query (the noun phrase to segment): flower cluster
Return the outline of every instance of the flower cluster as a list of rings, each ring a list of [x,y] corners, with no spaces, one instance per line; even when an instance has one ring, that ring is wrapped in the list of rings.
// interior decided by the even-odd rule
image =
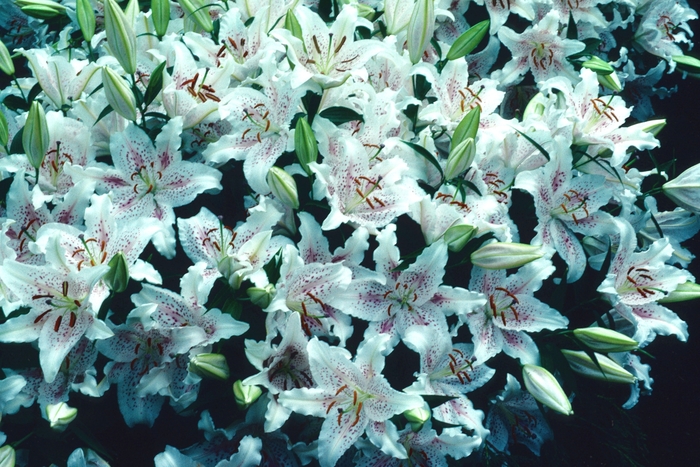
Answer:
[[[190,447],[159,446],[155,466],[301,465],[316,460],[320,466],[447,465],[467,457],[505,456],[519,443],[538,456],[543,442],[554,437],[546,419],[575,412],[573,379],[586,377],[629,386],[628,409],[652,386],[643,348],[661,334],[687,340],[687,325],[666,304],[700,297],[688,267],[694,255],[680,244],[700,232],[700,164],[677,176],[649,154],[665,121],[652,119],[651,96],[671,93],[656,85],[666,70],[700,75],[700,61],[683,54],[692,47],[689,22],[698,16],[683,0],[627,1],[260,0],[150,0],[15,0],[0,12],[0,69],[8,78],[0,103],[0,343],[19,345],[37,363],[5,362],[0,387],[0,415],[12,415],[36,404],[53,430],[72,429],[83,395],[98,398],[113,390],[125,424],[153,426],[167,401],[187,425],[197,413],[205,440]],[[73,450],[67,465],[108,465],[98,447]],[[21,465],[22,442],[10,432],[8,445],[0,448],[0,466]],[[236,407],[226,429],[215,429],[215,404]],[[231,377],[237,382],[219,398],[205,392]],[[591,306],[582,313],[580,296]]]

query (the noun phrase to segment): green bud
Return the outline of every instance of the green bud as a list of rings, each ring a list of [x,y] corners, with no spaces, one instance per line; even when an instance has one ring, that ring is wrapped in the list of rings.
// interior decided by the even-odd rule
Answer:
[[[674,179],[667,182],[662,186],[663,193],[667,196],[679,206],[684,208],[689,211],[696,213],[700,213],[700,164],[696,164],[683,172]]]
[[[642,130],[646,132],[651,134],[656,137],[666,125],[666,119],[658,119],[654,120],[651,120],[639,123],[633,126],[640,125]]]
[[[451,143],[453,148],[468,138],[475,139],[479,128],[480,114],[481,108],[477,106],[467,112],[454,131]]]
[[[590,56],[592,57],[581,64],[582,67],[587,68],[595,72],[599,75],[608,75],[614,72],[614,68],[608,63],[596,56]]]
[[[303,117],[298,119],[295,129],[295,135],[294,139],[295,143],[295,151],[299,161],[306,173],[310,175],[311,171],[309,167],[309,163],[317,161],[318,151],[318,147],[316,139],[312,129],[305,117]]]
[[[284,28],[290,31],[292,35],[303,42],[303,34],[302,29],[298,20],[293,12],[293,9],[289,9],[285,15],[285,19]]]
[[[577,339],[591,349],[600,352],[622,352],[634,350],[638,348],[638,342],[625,335],[611,329],[599,327],[591,327],[573,330],[573,333]]]
[[[0,41],[0,70],[9,76],[14,76],[15,72],[15,68],[9,51],[5,45],[4,42]]]
[[[138,0],[130,0],[124,10],[125,15],[130,24],[135,24],[136,19],[140,9],[138,2]]]
[[[480,248],[471,254],[471,261],[473,265],[486,269],[505,269],[516,268],[526,264],[542,257],[544,253],[539,246],[518,243],[504,242],[492,242]]]
[[[700,60],[696,58],[691,56],[681,55],[676,55],[671,57],[673,61],[677,63],[677,69],[693,74],[697,74],[700,73]]]
[[[410,424],[412,431],[416,432],[420,431],[423,426],[431,417],[431,413],[429,409],[425,406],[409,410],[403,413],[404,416]]]
[[[570,415],[574,413],[568,398],[556,379],[549,371],[542,367],[530,364],[525,364],[522,369],[523,378],[527,391],[538,401],[549,408],[565,415]]]
[[[188,367],[189,371],[201,377],[219,380],[223,381],[228,379],[230,375],[229,367],[224,355],[211,353],[202,353],[191,357]]]
[[[490,20],[484,20],[471,27],[457,38],[450,48],[447,54],[447,60],[453,60],[461,58],[470,53],[476,48],[486,35],[489,29],[490,24]]]
[[[0,467],[15,467],[16,459],[16,455],[15,451],[12,446],[8,445],[4,445],[0,450]]]
[[[103,278],[104,283],[115,293],[120,293],[127,289],[130,277],[128,265],[126,258],[122,252],[119,252],[111,258],[108,264],[109,269]]]
[[[449,251],[456,252],[460,252],[472,238],[476,235],[478,228],[467,224],[462,224],[458,225],[453,225],[445,231],[443,238],[448,247]]]
[[[246,409],[256,401],[262,394],[262,390],[257,386],[244,384],[240,379],[233,384],[233,390],[236,403],[240,409]]]
[[[0,146],[6,147],[9,141],[9,130],[8,123],[4,114],[0,109]]]
[[[417,0],[414,6],[408,25],[407,45],[411,62],[415,64],[421,61],[422,56],[428,47],[433,36],[435,25],[434,0]]]
[[[607,356],[596,353],[594,354],[598,364],[584,351],[576,351],[564,349],[561,352],[567,360],[572,370],[581,375],[594,379],[615,383],[621,383],[632,384],[636,382],[637,378]]]
[[[445,180],[450,180],[458,176],[467,170],[471,165],[475,157],[476,151],[475,143],[473,138],[468,137],[457,145],[453,146],[448,157],[444,174]]]
[[[210,34],[214,29],[213,22],[209,14],[209,7],[205,5],[204,1],[200,0],[178,0],[178,2],[186,14],[186,18],[191,20],[202,29]]]
[[[530,116],[535,115],[540,116],[544,115],[546,99],[542,93],[538,92],[538,93],[534,95],[528,103],[523,113],[522,121],[526,121]]]
[[[658,301],[660,303],[672,303],[692,300],[700,298],[700,286],[692,281],[688,281],[677,286],[675,290]]]
[[[102,80],[104,87],[105,95],[109,104],[113,110],[128,120],[135,121],[137,117],[136,108],[136,100],[128,83],[113,70],[106,66],[102,68]]]
[[[76,418],[78,410],[75,408],[69,406],[64,402],[58,402],[60,403],[47,405],[45,409],[46,419],[49,421],[51,428],[57,431],[64,431],[71,422]]]
[[[267,182],[273,195],[287,206],[295,210],[299,208],[298,190],[294,178],[281,168],[273,166],[269,171],[267,177]]]
[[[622,86],[618,76],[616,72],[605,75],[597,74],[597,78],[600,85],[615,92],[619,92],[622,90]]]
[[[94,35],[96,23],[95,13],[89,0],[76,0],[76,12],[77,20],[85,41],[90,42]]]
[[[130,75],[134,74],[136,70],[136,36],[133,27],[133,22],[129,22],[125,14],[118,5],[115,0],[104,0],[104,16],[105,30],[108,44],[113,56],[116,58],[126,73]]]
[[[258,287],[251,287],[247,289],[247,293],[252,303],[258,306],[263,309],[266,309],[270,304],[275,292],[275,288],[271,283],[262,288]]]
[[[151,9],[152,13],[151,17],[153,22],[156,33],[160,38],[166,34],[170,19],[170,0],[151,0]]]
[[[50,19],[58,15],[65,13],[65,7],[59,3],[51,0],[15,0],[16,5],[26,14],[35,18],[45,20]]]
[[[22,141],[24,150],[32,167],[38,170],[41,166],[50,144],[50,137],[44,109],[38,101],[33,101],[30,107],[22,135]]]

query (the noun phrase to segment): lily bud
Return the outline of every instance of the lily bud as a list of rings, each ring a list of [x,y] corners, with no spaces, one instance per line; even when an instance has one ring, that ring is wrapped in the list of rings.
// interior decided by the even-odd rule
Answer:
[[[452,45],[449,50],[446,57],[449,60],[453,60],[461,58],[470,53],[476,48],[483,39],[489,30],[490,22],[489,20],[484,20],[471,27],[457,38]]]
[[[565,415],[570,415],[574,413],[568,398],[556,379],[549,371],[542,367],[530,364],[523,365],[522,374],[526,389],[535,399],[544,405],[556,411]]]
[[[407,45],[411,62],[415,64],[419,62],[423,54],[428,47],[433,36],[435,25],[435,19],[434,4],[433,0],[417,0],[414,6],[408,25]]]
[[[81,31],[86,42],[90,42],[93,37],[95,32],[96,22],[94,11],[89,0],[76,0],[76,14],[78,23]]]
[[[600,352],[623,352],[637,349],[639,345],[637,341],[625,335],[611,329],[598,327],[592,327],[588,328],[575,329],[573,332],[577,339],[591,349]]]
[[[8,445],[4,445],[0,450],[0,467],[15,467],[16,459],[16,455],[15,451],[12,446]]]
[[[412,431],[416,432],[420,431],[422,427],[431,417],[431,413],[429,409],[425,406],[409,410],[403,413],[404,416],[410,424]]]
[[[66,7],[61,4],[51,0],[15,0],[15,4],[26,14],[35,18],[45,20],[50,19],[60,14],[66,13],[65,12]]]
[[[102,67],[102,80],[107,100],[113,110],[128,120],[135,121],[137,117],[136,108],[136,100],[130,87],[124,79],[111,69],[107,67]]]
[[[202,0],[178,0],[178,2],[186,14],[186,18],[191,20],[206,32],[210,33],[214,30],[213,22],[209,14],[209,7],[205,5]]]
[[[0,70],[9,76],[13,76],[15,73],[15,68],[9,51],[5,45],[4,42],[0,41]]]
[[[600,85],[615,92],[620,92],[622,89],[622,85],[616,72],[611,72],[613,73],[603,75],[601,74],[597,74],[597,78]]]
[[[468,169],[471,165],[475,157],[476,151],[475,143],[473,138],[469,137],[462,141],[457,146],[452,148],[448,157],[444,175],[445,179],[449,180],[456,177]]]
[[[505,269],[516,268],[543,257],[544,253],[540,247],[526,244],[505,242],[492,242],[480,248],[471,254],[471,261],[473,265],[486,269]]]
[[[669,303],[687,301],[700,298],[700,285],[690,281],[684,283],[677,286],[675,290],[658,301],[660,303]]]
[[[532,116],[536,115],[539,116],[543,116],[545,111],[545,107],[546,99],[542,93],[539,92],[533,96],[527,104],[522,117],[523,121],[527,120]]]
[[[188,370],[193,373],[201,377],[206,378],[221,380],[223,381],[228,379],[230,375],[230,370],[224,355],[211,353],[202,353],[192,357],[188,365]]]
[[[287,206],[295,210],[299,208],[298,189],[295,181],[292,176],[282,169],[274,166],[269,171],[267,177],[267,182],[273,195]]]
[[[166,34],[170,19],[170,0],[151,0],[151,9],[152,13],[151,17],[153,22],[156,33],[160,38]]]
[[[115,293],[120,293],[126,290],[130,278],[128,264],[123,252],[120,252],[113,256],[113,258],[108,262],[109,269],[103,278],[104,283]]]
[[[233,390],[236,403],[240,409],[246,409],[256,401],[262,394],[262,390],[257,386],[244,384],[240,379],[233,384]]]
[[[458,145],[468,138],[476,138],[479,127],[480,115],[480,107],[476,106],[465,114],[465,115],[453,132],[452,140],[451,144],[454,146]]]
[[[41,166],[49,146],[50,138],[45,112],[39,101],[33,101],[30,107],[25,125],[22,134],[22,141],[24,150],[31,165],[38,170]]]
[[[127,17],[115,0],[104,0],[104,17],[106,37],[112,54],[118,61],[127,74],[133,75],[136,70],[136,36],[133,28],[133,24],[128,21]]]
[[[301,117],[297,122],[295,129],[294,142],[295,140],[295,152],[300,163],[307,174],[311,175],[311,171],[309,167],[309,163],[317,161],[318,151],[318,147],[316,139],[312,129],[305,117]]]
[[[662,187],[664,193],[679,206],[696,213],[700,213],[700,163],[688,169],[672,180],[664,184]]]
[[[642,130],[653,135],[653,136],[657,136],[666,125],[666,119],[658,119],[652,120],[647,121],[634,125],[635,126],[639,125]]]
[[[587,60],[581,64],[582,67],[587,68],[593,71],[599,75],[608,75],[614,72],[614,68],[607,62],[603,60],[596,56],[591,56],[590,60]]]
[[[247,293],[252,303],[258,306],[263,309],[266,309],[269,305],[275,293],[275,288],[271,283],[262,288],[258,287],[251,287],[247,289]]]
[[[1,110],[0,112],[0,146],[6,147],[9,141],[9,128],[8,123],[4,114]]]
[[[696,58],[691,56],[681,55],[675,55],[671,57],[674,62],[676,62],[678,69],[692,74],[696,74],[700,73],[700,61]]]
[[[446,230],[443,236],[444,240],[448,247],[449,251],[455,252],[460,252],[472,238],[476,235],[478,228],[467,224],[460,224],[458,225],[454,225]]]
[[[125,8],[124,13],[126,17],[130,24],[135,24],[136,19],[140,9],[138,2],[138,0],[129,0],[129,2]]]
[[[636,377],[610,358],[601,354],[595,353],[597,364],[593,360],[586,352],[563,349],[561,352],[567,360],[572,370],[581,375],[595,379],[615,383],[623,383],[632,384],[638,381]]]
[[[293,9],[291,9],[286,12],[285,19],[284,28],[290,31],[292,35],[303,42],[303,34],[301,26],[293,12]]]
[[[78,410],[75,408],[69,406],[64,402],[58,402],[60,403],[47,405],[45,411],[47,420],[48,420],[52,429],[59,431],[64,431],[69,424],[76,418]]]

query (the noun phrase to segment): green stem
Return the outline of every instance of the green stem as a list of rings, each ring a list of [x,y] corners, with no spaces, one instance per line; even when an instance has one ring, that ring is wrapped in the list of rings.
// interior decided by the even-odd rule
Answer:
[[[14,81],[20,92],[24,101],[28,104],[29,104],[29,102],[22,89],[17,79],[16,75],[13,74],[12,76]]]

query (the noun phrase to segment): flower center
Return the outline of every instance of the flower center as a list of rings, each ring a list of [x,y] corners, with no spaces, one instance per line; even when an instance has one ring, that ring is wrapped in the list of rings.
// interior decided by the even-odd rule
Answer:
[[[449,205],[454,206],[459,210],[463,210],[467,214],[472,211],[471,207],[467,204],[459,201],[454,198],[454,196],[449,194],[438,192],[436,195],[436,200],[442,201],[444,203]]]
[[[305,359],[299,358],[302,354],[301,350],[290,346],[272,359],[271,358],[264,362],[265,367],[271,368],[268,373],[268,378],[271,384],[280,389],[287,390],[291,388],[290,385],[296,388],[307,387],[312,387],[314,383],[309,373],[309,366]]]
[[[244,112],[243,121],[248,121],[249,127],[241,134],[241,140],[245,141],[248,134],[252,139],[252,135],[256,135],[254,139],[260,144],[262,141],[262,137],[273,133],[279,133],[282,129],[270,120],[271,112],[263,102],[255,104],[252,108],[247,108],[243,109]]]
[[[531,51],[530,56],[533,68],[539,70],[545,70],[553,64],[554,52],[548,45],[543,42],[535,44]]]
[[[179,89],[185,88],[192,97],[202,102],[205,102],[210,99],[216,102],[220,102],[220,98],[216,96],[214,88],[204,83],[206,79],[209,69],[207,68],[200,84],[198,86],[199,73],[196,73],[193,78],[186,80],[180,85]]]
[[[382,186],[378,183],[382,180],[380,176],[377,180],[364,176],[354,177],[353,179],[355,195],[351,199],[346,208],[346,212],[349,213],[353,211],[359,206],[365,203],[373,210],[379,207],[385,207],[386,203],[381,200],[377,195],[380,195],[379,191],[382,190]]]
[[[80,257],[77,264],[78,272],[86,261],[89,261],[90,266],[94,266],[105,263],[107,257],[106,244],[106,240],[99,241],[95,238],[84,239],[81,234],[81,241],[83,244],[83,248],[75,249],[70,258],[75,259],[76,255]]]
[[[154,339],[150,336],[145,339],[138,339],[134,349],[135,358],[130,361],[130,368],[133,372],[137,364],[143,365],[138,375],[145,375],[151,368],[155,368],[159,365],[164,353],[163,347],[161,339]]]
[[[566,199],[556,208],[554,208],[551,212],[552,217],[562,217],[566,218],[571,217],[575,224],[578,225],[579,221],[589,216],[590,214],[587,207],[587,196],[584,195],[575,190],[571,189],[561,195]]]
[[[35,324],[39,323],[50,313],[55,311],[59,312],[53,327],[54,332],[58,332],[63,321],[64,316],[68,315],[68,324],[71,328],[75,326],[77,319],[77,313],[82,305],[81,301],[77,299],[68,296],[69,288],[69,283],[63,280],[61,292],[56,291],[50,294],[40,294],[32,296],[32,300],[37,300],[46,299],[45,304],[52,308],[38,315],[34,321]]]
[[[629,268],[622,285],[618,290],[620,295],[630,293],[639,295],[643,298],[653,301],[657,295],[666,295],[665,291],[655,286],[656,282],[649,269],[637,267],[634,266]]]
[[[206,232],[206,236],[202,241],[202,246],[205,247],[209,244],[215,249],[220,260],[221,259],[231,256],[235,253],[235,240],[238,234],[231,227],[224,225],[220,219],[218,228],[212,228]]]
[[[72,157],[66,152],[60,152],[61,141],[56,141],[56,147],[48,151],[47,151],[40,168],[48,170],[48,177],[53,185],[56,185],[58,177],[63,171],[63,167],[66,162],[74,163]]]
[[[135,172],[131,174],[130,179],[135,182],[133,189],[136,194],[142,197],[150,193],[155,195],[157,188],[156,182],[162,178],[162,172],[155,169],[153,161],[147,166],[143,165]]]
[[[330,403],[326,410],[326,414],[330,413],[331,410],[335,405],[338,413],[337,418],[337,422],[340,427],[342,418],[342,417],[347,414],[352,417],[354,414],[354,420],[350,426],[355,426],[359,421],[361,412],[364,402],[374,397],[358,388],[351,389],[347,384],[339,388],[336,393],[336,396],[345,396],[343,397],[338,397]],[[344,408],[342,406],[344,405],[348,405]]]
[[[394,304],[398,303],[399,307],[402,309],[406,308],[409,312],[414,310],[413,305],[417,301],[418,297],[414,287],[411,287],[405,283],[397,282],[393,290],[390,290],[384,293],[384,299],[392,301],[387,308],[387,313],[390,318],[391,316],[391,311]]]
[[[510,311],[517,322],[519,320],[519,316],[515,306],[519,304],[519,301],[515,295],[505,288],[501,287],[496,287],[494,293],[489,296],[489,306],[493,317],[496,318],[500,316],[500,318],[504,326],[507,325],[506,312]]]

